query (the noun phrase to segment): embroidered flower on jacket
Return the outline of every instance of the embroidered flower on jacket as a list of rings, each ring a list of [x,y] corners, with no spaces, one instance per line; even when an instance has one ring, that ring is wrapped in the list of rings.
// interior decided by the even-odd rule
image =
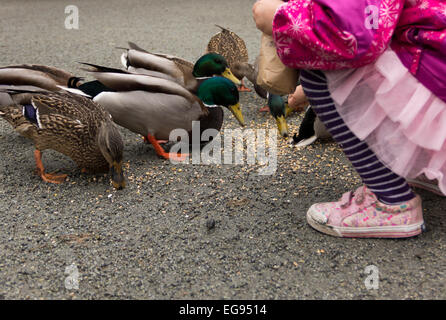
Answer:
[[[289,16],[291,22],[290,31],[297,35],[298,34],[302,32],[308,24],[309,20],[307,19],[303,19],[301,13],[299,13],[296,18],[295,18],[290,15]]]
[[[381,4],[381,5],[379,13],[379,24],[384,27],[387,28],[392,27],[395,23],[395,22],[399,15],[400,4],[398,2],[397,4],[395,0],[384,0]]]
[[[423,9],[424,10],[429,8],[430,6],[430,5],[429,1],[423,0],[420,4],[418,8],[421,9]]]

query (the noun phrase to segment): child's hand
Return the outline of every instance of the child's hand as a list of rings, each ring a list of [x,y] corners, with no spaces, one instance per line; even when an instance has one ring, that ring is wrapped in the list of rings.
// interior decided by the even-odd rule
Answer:
[[[296,89],[294,93],[289,95],[288,98],[288,104],[290,108],[296,111],[302,111],[307,107],[309,103],[304,93],[303,89],[301,85],[299,85]]]
[[[253,17],[257,28],[264,33],[268,35],[272,35],[272,24],[275,13],[277,9],[280,5],[284,3],[283,1],[279,0],[258,0],[253,6],[252,10],[253,12]]]

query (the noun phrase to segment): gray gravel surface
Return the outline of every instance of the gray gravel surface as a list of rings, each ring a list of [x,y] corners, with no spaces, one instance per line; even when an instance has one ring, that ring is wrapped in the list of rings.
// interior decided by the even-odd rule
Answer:
[[[0,121],[0,298],[13,299],[445,299],[446,199],[420,190],[423,199],[427,232],[415,238],[404,240],[339,239],[318,233],[306,224],[305,212],[312,203],[337,199],[344,192],[360,185],[360,180],[338,147],[332,143],[319,143],[302,150],[291,149],[283,139],[278,140],[278,168],[273,176],[257,175],[258,165],[176,165],[157,157],[152,147],[144,144],[139,136],[123,129],[128,188],[114,192],[107,176],[82,175],[71,160],[54,152],[45,152],[44,162],[49,172],[59,170],[69,174],[69,181],[61,185],[44,184],[34,173],[33,144],[15,133],[5,121]],[[27,63],[54,65],[85,76],[76,62],[82,61],[118,67],[120,51],[114,48],[132,40],[148,50],[169,53],[194,61],[202,54],[210,37],[219,30],[213,24],[225,25],[245,39],[252,61],[258,52],[260,36],[251,17],[252,0],[145,1],[20,1],[2,0],[0,7],[0,65]],[[241,93],[243,112],[250,128],[275,128],[275,123],[269,116],[255,111],[265,102],[252,93]],[[79,8],[80,20],[79,30],[66,30],[64,8],[72,4]],[[379,290],[367,290],[365,268],[373,264],[379,268]],[[67,287],[65,270],[73,264],[79,272],[79,289]],[[224,128],[238,128],[235,118],[226,110]],[[289,121],[291,131],[297,130],[302,115],[293,115]]]

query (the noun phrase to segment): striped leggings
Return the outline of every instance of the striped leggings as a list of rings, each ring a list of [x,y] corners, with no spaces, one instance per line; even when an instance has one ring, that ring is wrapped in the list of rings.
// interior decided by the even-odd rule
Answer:
[[[302,70],[300,78],[301,84],[306,95],[313,109],[319,118],[324,124],[334,139],[340,146],[362,179],[364,184],[377,196],[380,201],[389,204],[398,204],[410,200],[415,196],[404,178],[397,175],[390,170],[378,159],[374,153],[368,146],[366,142],[360,140],[350,131],[337,111],[334,102],[331,98],[326,78],[323,72],[314,70]]]

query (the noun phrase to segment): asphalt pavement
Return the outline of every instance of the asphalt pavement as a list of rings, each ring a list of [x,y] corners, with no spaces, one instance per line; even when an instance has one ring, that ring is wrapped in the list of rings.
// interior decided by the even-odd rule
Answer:
[[[306,224],[305,213],[312,203],[339,199],[342,193],[359,186],[361,182],[342,152],[333,142],[318,142],[304,149],[291,148],[286,140],[277,137],[277,167],[272,175],[258,175],[261,164],[176,165],[157,157],[152,147],[143,143],[141,137],[122,128],[125,145],[125,166],[129,186],[121,191],[114,191],[107,176],[83,175],[70,159],[51,151],[44,153],[44,162],[49,172],[58,170],[69,174],[69,181],[60,185],[45,184],[34,172],[33,144],[13,131],[5,120],[0,120],[0,299],[445,299],[446,199],[421,190],[427,231],[418,237],[398,240],[333,238],[316,231]],[[163,0],[97,1],[22,1],[2,0],[0,7],[0,66],[27,63],[51,65],[88,77],[77,62],[82,61],[120,68],[120,48],[132,41],[150,51],[169,53],[194,61],[203,53],[211,36],[220,30],[214,24],[227,27],[241,36],[247,43],[251,62],[259,52],[260,37],[251,16],[253,0],[197,1]],[[253,93],[241,93],[242,109],[249,129],[275,129],[275,122],[270,116],[257,111],[265,102]],[[293,114],[289,120],[290,131],[295,133],[302,118],[302,114]],[[237,121],[225,110],[224,129],[238,128]],[[77,7],[79,15],[78,29],[67,29],[66,25],[73,26],[71,4]],[[370,267],[376,273],[367,274]]]

